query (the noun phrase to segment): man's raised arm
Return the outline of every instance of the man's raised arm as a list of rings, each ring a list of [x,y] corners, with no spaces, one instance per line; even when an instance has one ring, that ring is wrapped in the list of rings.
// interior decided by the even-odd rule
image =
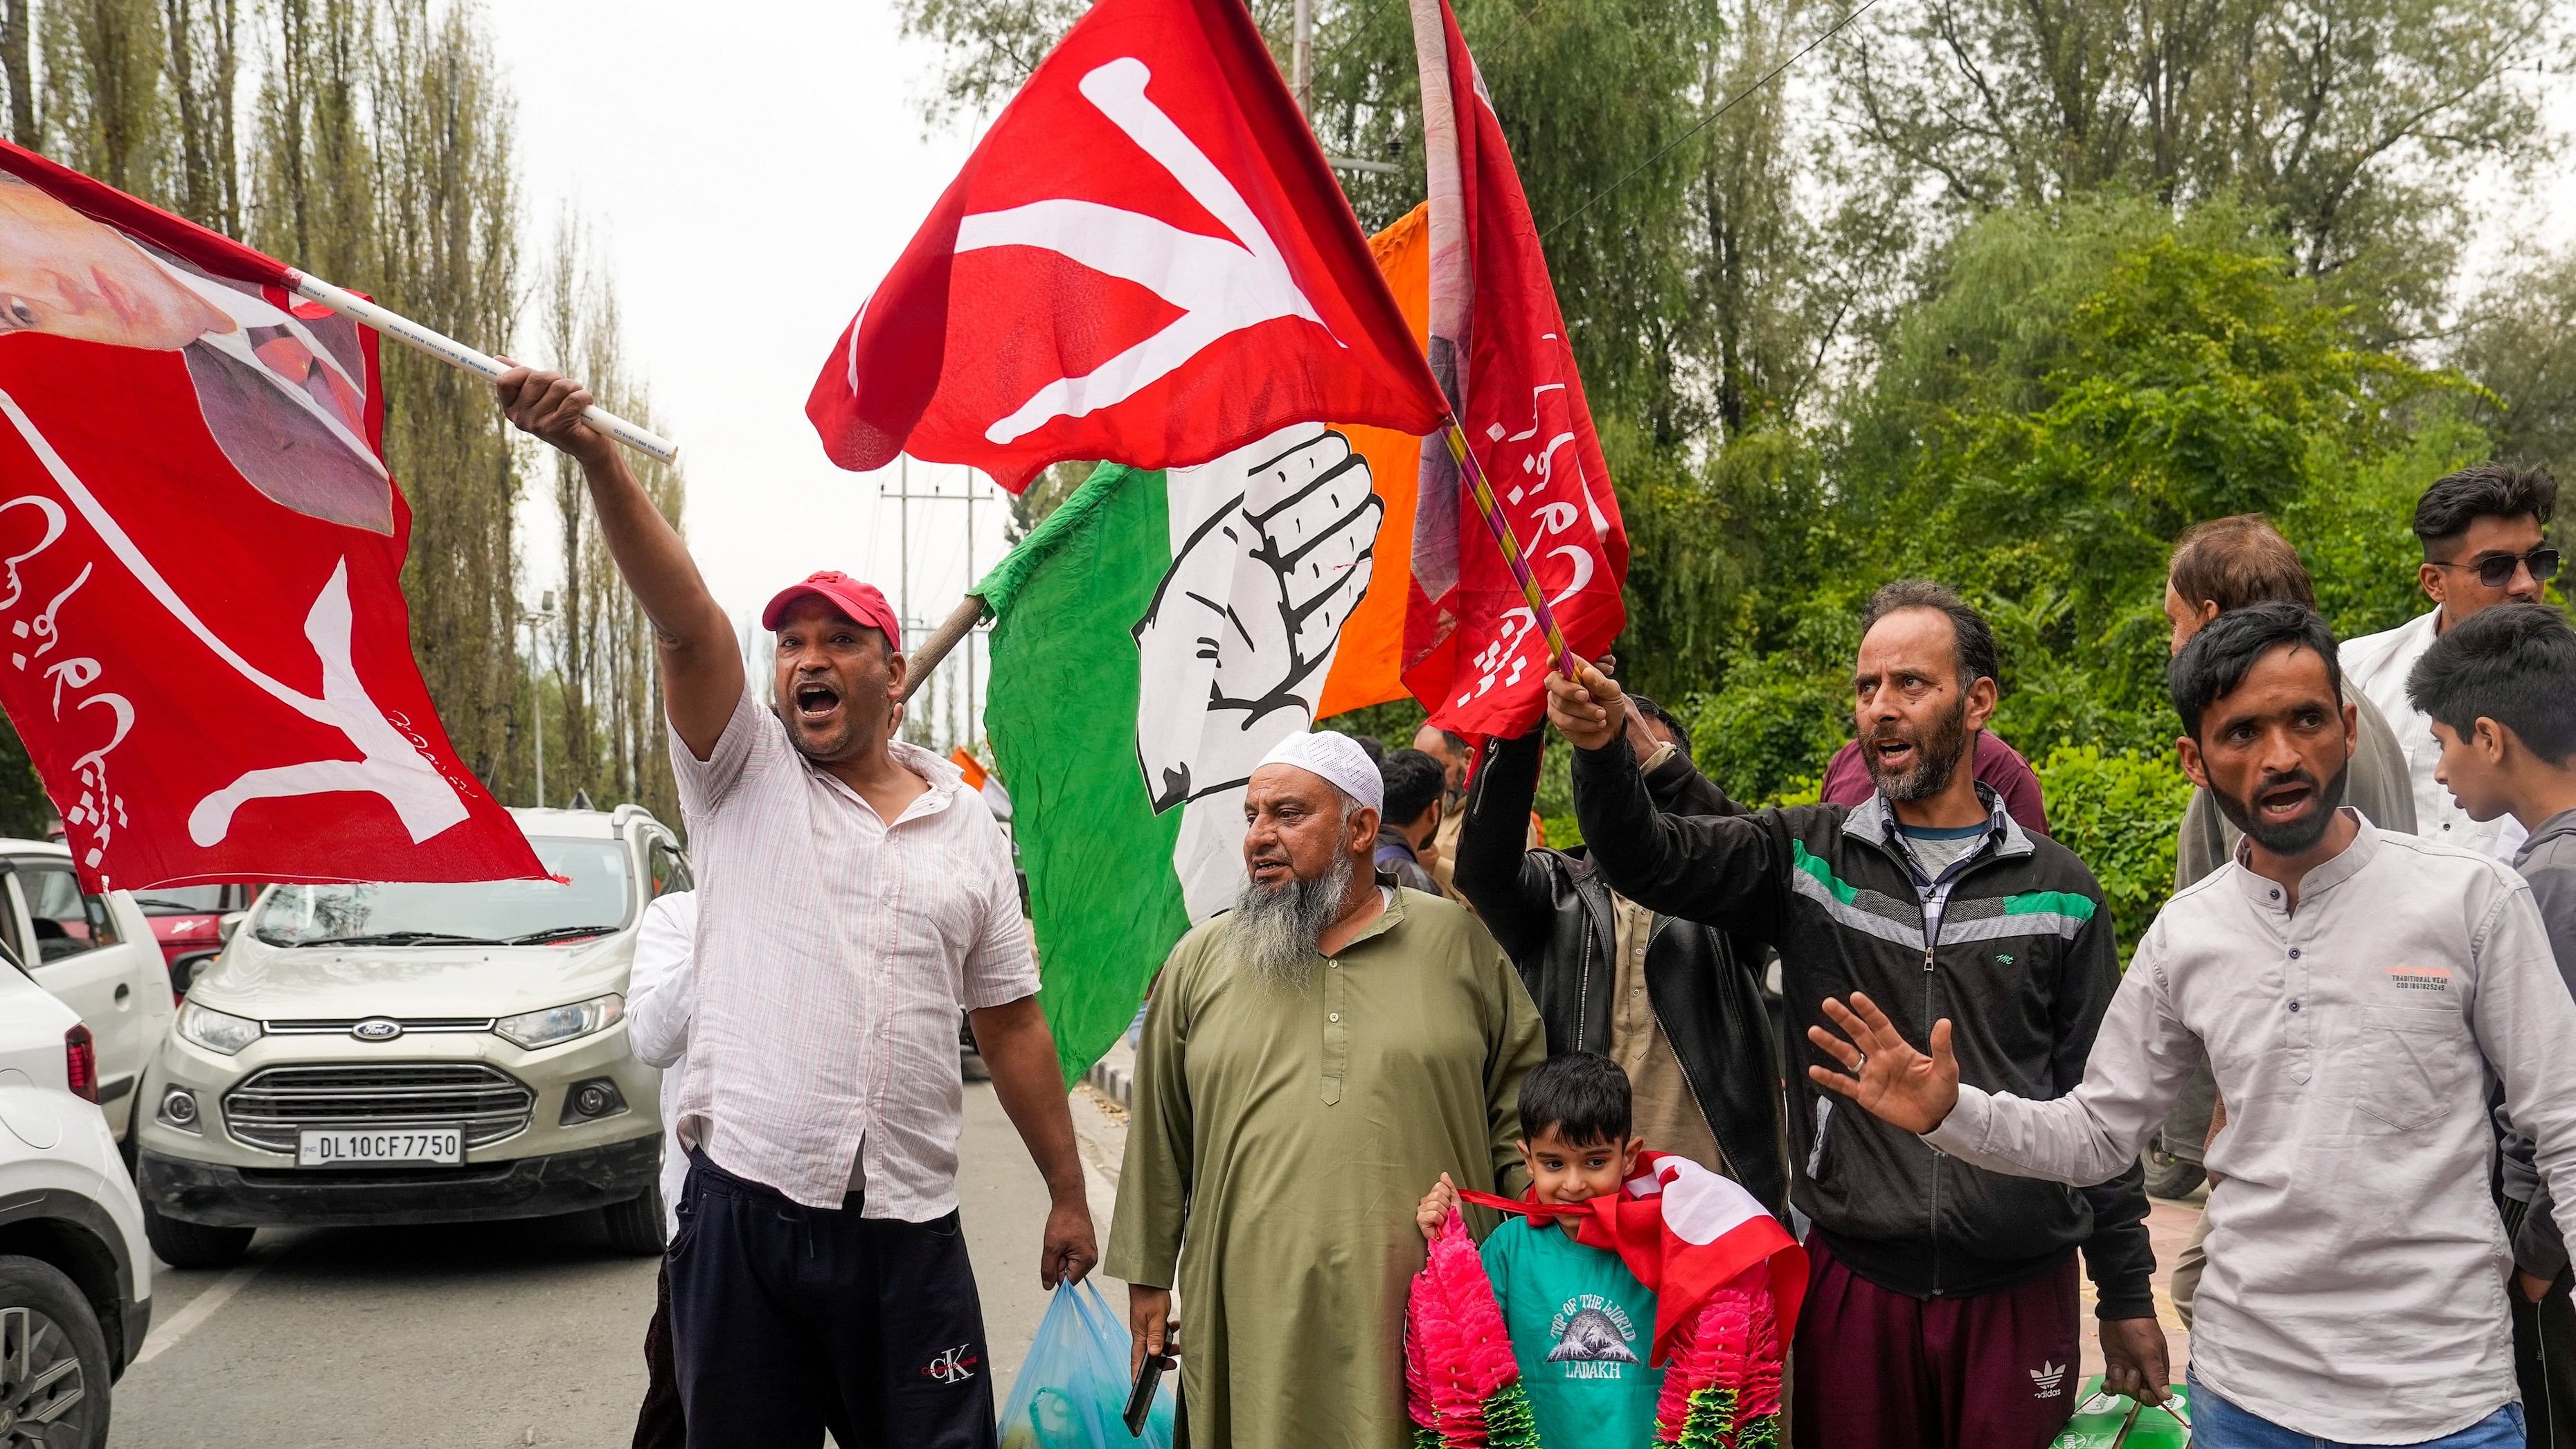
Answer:
[[[1548,675],[1548,719],[1576,748],[1571,773],[1578,819],[1593,861],[1613,890],[1658,913],[1692,920],[1768,942],[1779,930],[1786,893],[1784,850],[1776,833],[1778,811],[1678,816],[1660,811],[1642,775],[1628,730],[1631,709],[1617,683],[1594,667],[1579,661],[1575,679]],[[1704,802],[1686,808],[1737,810],[1711,782],[1699,791]]]
[[[585,386],[558,374],[517,367],[495,380],[496,393],[510,423],[571,456],[583,468],[607,548],[657,632],[669,720],[693,755],[706,760],[744,694],[745,674],[730,622],[706,586],[682,539],[653,503],[627,465],[618,444],[582,421],[581,413],[595,401]]]

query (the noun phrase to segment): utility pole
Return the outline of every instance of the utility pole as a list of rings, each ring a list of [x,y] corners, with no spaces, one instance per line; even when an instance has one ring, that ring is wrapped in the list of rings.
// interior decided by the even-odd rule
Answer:
[[[543,809],[546,799],[545,776],[545,751],[543,731],[544,704],[540,684],[533,689],[532,712],[534,717],[535,773],[536,806]],[[524,613],[521,619],[530,626],[532,656],[539,652],[540,630],[558,617],[555,592],[549,590],[542,594],[538,609]]]
[[[1312,104],[1312,54],[1313,0],[1295,0],[1293,15],[1292,61],[1292,89],[1300,112],[1311,120]]]
[[[907,638],[917,638],[929,628],[929,622],[914,615],[909,602],[909,504],[915,501],[931,504],[963,504],[965,508],[965,553],[968,588],[978,581],[975,571],[975,505],[981,501],[975,474],[966,472],[962,493],[948,493],[943,484],[934,482],[928,491],[916,492],[909,487],[908,457],[900,465],[896,492],[881,495],[899,500],[905,537],[901,560],[901,599],[897,607]],[[977,692],[974,641],[976,631],[970,630],[964,639],[965,698],[966,710],[956,743],[963,743],[962,734],[974,728]],[[927,688],[932,681],[923,678],[919,686]]]

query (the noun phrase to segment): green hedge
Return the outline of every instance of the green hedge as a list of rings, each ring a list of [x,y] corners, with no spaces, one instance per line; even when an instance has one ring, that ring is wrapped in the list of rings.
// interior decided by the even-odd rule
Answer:
[[[2054,836],[2091,868],[2110,907],[2124,966],[2147,926],[2172,892],[2176,863],[2177,829],[2193,788],[2171,754],[2105,753],[2093,746],[2058,747],[2033,764],[2043,788]]]

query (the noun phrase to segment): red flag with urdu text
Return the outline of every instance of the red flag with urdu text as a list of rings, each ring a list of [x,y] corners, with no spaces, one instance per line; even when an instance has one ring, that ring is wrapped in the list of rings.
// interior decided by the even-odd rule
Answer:
[[[291,296],[283,264],[17,147],[0,142],[0,654],[0,697],[58,811],[86,889],[200,881],[460,881],[545,875],[517,826],[454,756],[414,662],[400,583],[409,512],[381,458],[382,405],[373,332]]]
[[[1529,207],[1490,102],[1446,0],[1411,0],[1424,109],[1430,231],[1430,361],[1572,652],[1589,659],[1606,649],[1623,627],[1628,542]],[[1414,528],[1403,679],[1437,726],[1470,736],[1519,735],[1542,715],[1549,645],[1439,437],[1424,443]]]
[[[1016,493],[1036,471],[1062,459],[1109,460],[1148,470],[1203,465],[1294,423],[1324,421],[1432,433],[1447,410],[1360,228],[1241,0],[1100,0],[1044,60],[999,117],[827,360],[806,409],[832,461],[853,471],[881,467],[899,455],[977,466]]]

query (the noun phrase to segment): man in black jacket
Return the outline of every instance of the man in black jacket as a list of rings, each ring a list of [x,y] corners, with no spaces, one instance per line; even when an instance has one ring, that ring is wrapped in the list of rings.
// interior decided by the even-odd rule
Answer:
[[[1551,1055],[1579,1049],[1608,1056],[1624,1068],[1634,1090],[1636,1131],[1651,1148],[1680,1154],[1734,1177],[1776,1215],[1786,1217],[1788,1175],[1780,1131],[1780,1081],[1754,976],[1759,954],[1742,955],[1726,933],[1695,922],[1656,914],[1612,892],[1583,850],[1524,849],[1545,732],[1536,728],[1520,738],[1496,741],[1471,787],[1455,865],[1455,884],[1507,952],[1541,1012]],[[1641,695],[1630,695],[1629,738],[1646,765],[1645,779],[1659,809],[1690,810],[1694,800],[1724,800],[1692,767],[1688,737],[1675,719]]]
[[[1865,991],[1919,1038],[1937,1017],[1952,1019],[1962,1079],[2029,1097],[2056,1097],[2075,1087],[2118,980],[2118,955],[2097,882],[2070,851],[2022,830],[1970,771],[1971,745],[1997,702],[1996,647],[1984,620],[1946,588],[1912,579],[1881,589],[1866,609],[1855,675],[1855,726],[1877,793],[1859,807],[1824,805],[1682,817],[1656,811],[1624,727],[1628,705],[1615,684],[1590,666],[1548,680],[1550,718],[1578,748],[1572,771],[1578,814],[1596,866],[1613,887],[1646,906],[1775,946],[1791,1020],[1819,1020],[1823,999]],[[1797,1327],[1794,1435],[1800,1449],[2042,1449],[2074,1407],[2079,1348],[2074,1250],[2080,1246],[2096,1286],[2110,1389],[2163,1386],[2170,1371],[2149,1285],[2153,1267],[2139,1170],[2084,1191],[1968,1168],[1863,1112],[1833,1112],[1801,1068],[1826,1058],[1803,1042],[1789,1079],[1795,1203],[1812,1221],[1810,1290]]]

